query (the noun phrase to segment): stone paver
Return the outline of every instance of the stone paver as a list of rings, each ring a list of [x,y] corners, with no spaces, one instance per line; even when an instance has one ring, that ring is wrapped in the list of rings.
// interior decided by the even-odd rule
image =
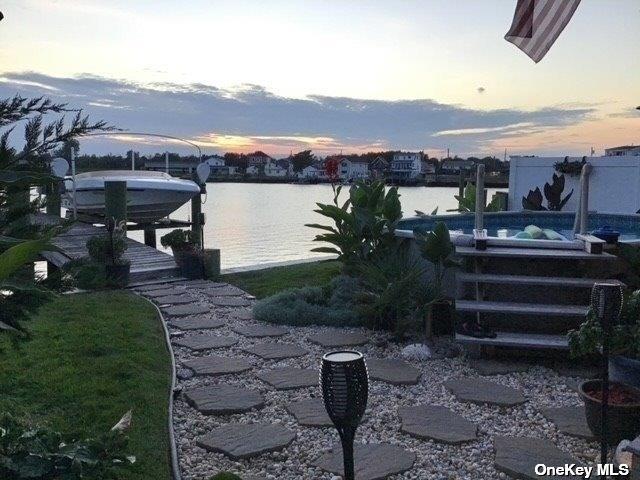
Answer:
[[[204,387],[186,390],[183,394],[187,402],[193,407],[203,414],[208,415],[221,415],[245,412],[254,409],[258,409],[264,407],[264,399],[260,393],[253,390],[226,385],[214,385]]]
[[[182,316],[198,315],[199,314],[209,313],[211,307],[197,304],[192,304],[190,305],[186,305],[174,306],[163,308],[163,311],[168,315],[177,317]]]
[[[243,307],[250,306],[252,302],[247,299],[239,297],[226,297],[222,296],[220,297],[210,297],[209,303],[216,306]]]
[[[228,374],[235,374],[244,372],[251,369],[252,365],[247,359],[226,357],[211,355],[212,356],[198,357],[184,362],[184,366],[192,370],[197,375],[218,376]]]
[[[595,438],[588,426],[586,418],[584,405],[576,407],[541,408],[540,411],[544,416],[556,425],[559,431],[568,435],[589,440],[594,440]]]
[[[384,444],[356,444],[354,449],[355,459],[356,480],[381,480],[393,475],[404,472],[412,468],[417,456],[412,452],[407,451],[396,445]],[[331,452],[325,454],[316,460],[312,464],[329,472],[339,475],[343,475],[343,459],[341,447],[337,444]]]
[[[191,317],[184,317],[177,319],[171,319],[170,324],[176,328],[184,330],[211,329],[219,328],[225,325],[225,321],[217,318],[213,318],[206,316],[195,316]]]
[[[236,319],[241,320],[252,320],[254,319],[253,315],[253,311],[249,309],[238,309],[231,312],[231,316]]]
[[[481,359],[470,360],[470,366],[481,375],[487,376],[496,375],[502,375],[512,373],[525,372],[529,370],[530,366],[526,363],[503,360]]]
[[[245,294],[245,291],[233,286],[228,285],[220,287],[208,289],[204,293],[208,295],[213,297],[236,296],[241,296]]]
[[[209,451],[222,453],[234,460],[250,458],[269,452],[280,450],[289,445],[295,439],[296,434],[278,425],[256,424],[229,424],[216,428],[206,435],[197,440],[197,445]]]
[[[243,348],[243,350],[247,352],[268,360],[279,360],[288,358],[299,357],[307,354],[308,351],[294,344],[272,342],[268,343],[260,343],[248,348]]]
[[[180,305],[193,303],[196,300],[188,295],[184,294],[182,295],[171,295],[154,298],[154,301],[159,304]]]
[[[581,463],[556,447],[550,440],[524,437],[494,437],[495,457],[495,468],[516,479],[527,480],[538,480],[542,477],[535,473],[535,465],[542,464],[548,467],[555,466],[562,466]],[[545,479],[565,480],[583,478],[580,476],[544,476]]]
[[[299,424],[304,426],[319,427],[334,427],[327,413],[323,400],[320,398],[311,398],[289,403],[286,405],[286,409],[294,416]]]
[[[423,405],[412,407],[404,407],[399,409],[399,414],[402,421],[401,431],[421,439],[431,439],[449,444],[460,444],[466,442],[476,440],[477,426],[460,415],[443,406]]]
[[[174,344],[180,346],[189,348],[193,350],[203,350],[229,347],[235,345],[239,341],[236,339],[231,337],[200,334],[201,335],[193,335],[180,338],[173,341]]]
[[[161,289],[145,292],[144,293],[145,296],[150,298],[165,297],[163,296],[176,295],[185,294],[187,290],[175,288],[164,288]]]
[[[403,361],[395,359],[380,359],[372,358],[366,360],[369,377],[374,380],[378,380],[395,385],[414,385],[418,383],[421,373],[419,370]]]
[[[444,386],[449,390],[461,401],[465,401],[480,404],[488,404],[500,406],[515,406],[523,403],[527,400],[519,390],[486,380],[478,378],[459,378],[444,382]]]
[[[247,337],[253,338],[272,337],[277,337],[289,333],[289,330],[283,327],[277,326],[256,324],[258,325],[243,325],[232,327],[235,332]]]
[[[289,367],[279,368],[261,372],[256,375],[259,379],[271,385],[278,390],[289,390],[310,387],[314,387],[319,385],[319,374],[317,370],[293,368]]]
[[[310,342],[315,343],[327,348],[338,347],[342,347],[364,345],[369,341],[368,337],[360,333],[347,333],[339,331],[332,331],[328,332],[323,332],[315,335],[311,335],[307,338]]]
[[[600,368],[593,366],[576,364],[572,364],[564,362],[557,362],[552,367],[558,374],[562,376],[583,378],[588,379],[596,378],[600,376]]]

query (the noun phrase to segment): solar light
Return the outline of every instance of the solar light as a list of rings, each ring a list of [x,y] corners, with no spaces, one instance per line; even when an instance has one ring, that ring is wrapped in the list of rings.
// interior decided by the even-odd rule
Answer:
[[[608,428],[607,423],[609,392],[609,370],[610,338],[612,328],[619,322],[622,306],[622,288],[619,283],[607,282],[599,282],[594,284],[591,294],[591,306],[596,316],[602,327],[603,334],[602,343],[602,395],[600,436],[601,440],[601,464],[607,464],[608,448]]]
[[[358,426],[366,409],[368,394],[368,377],[366,365],[362,354],[355,351],[337,351],[328,353],[322,357],[322,363],[320,381],[325,407],[331,420],[338,431],[341,440],[343,455],[345,480],[354,480],[355,476],[354,463],[354,438]]]

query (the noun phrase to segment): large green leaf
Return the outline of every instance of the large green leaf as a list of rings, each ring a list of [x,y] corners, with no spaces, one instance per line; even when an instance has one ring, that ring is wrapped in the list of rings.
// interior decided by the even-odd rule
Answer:
[[[20,269],[23,265],[36,260],[40,252],[47,250],[53,250],[56,248],[49,244],[49,238],[43,238],[45,239],[30,240],[17,244],[4,251],[0,256],[0,281],[4,281]]]

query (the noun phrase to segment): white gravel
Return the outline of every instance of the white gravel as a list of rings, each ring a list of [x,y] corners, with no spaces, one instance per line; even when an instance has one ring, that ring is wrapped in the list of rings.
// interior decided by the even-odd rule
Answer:
[[[365,443],[382,442],[396,444],[416,453],[417,459],[412,470],[389,478],[398,479],[444,480],[502,479],[509,477],[493,468],[494,455],[492,437],[496,435],[539,437],[550,439],[561,449],[580,459],[593,460],[597,454],[599,445],[559,433],[555,427],[537,411],[548,406],[582,405],[578,395],[568,384],[571,380],[539,365],[524,373],[515,373],[484,378],[520,389],[528,400],[524,405],[512,408],[502,408],[460,402],[441,386],[444,380],[460,377],[478,376],[463,356],[448,358],[452,347],[450,340],[442,338],[432,344],[433,359],[423,361],[404,360],[423,371],[419,384],[414,386],[392,386],[375,380],[370,386],[370,395],[365,420],[358,430],[356,441]],[[239,320],[236,314],[245,308],[211,307],[211,315],[228,321],[224,327],[213,330],[189,331],[185,335],[199,334],[222,335],[238,338],[238,344],[228,348],[199,352],[173,346],[178,369],[184,368],[183,362],[194,357],[212,354],[249,359],[254,366],[253,370],[240,374],[217,377],[196,377],[178,381],[181,388],[209,385],[227,384],[252,388],[264,394],[266,405],[260,410],[225,416],[203,416],[179,397],[175,404],[174,426],[176,431],[181,469],[184,480],[207,480],[219,471],[231,471],[245,478],[326,480],[337,479],[334,475],[311,466],[312,462],[339,440],[335,430],[299,426],[285,408],[287,402],[321,395],[318,387],[279,392],[255,377],[256,372],[276,367],[288,366],[317,369],[325,349],[306,340],[306,336],[331,329],[323,327],[290,327],[290,333],[276,339],[248,339],[230,329],[235,325],[255,323],[255,320]],[[297,438],[290,446],[280,451],[241,461],[234,461],[222,454],[210,453],[196,446],[196,439],[217,426],[237,422],[279,424],[297,433]],[[416,439],[400,432],[399,407],[427,404],[446,406],[479,425],[478,441],[456,446]],[[240,349],[263,341],[278,341],[300,345],[311,353],[305,356],[278,361],[265,361]],[[372,340],[366,346],[354,347],[367,357],[400,358],[404,345],[390,342],[384,334],[351,327],[348,331],[366,333]],[[208,304],[210,297],[203,290],[189,287],[189,293],[202,304]],[[170,327],[171,334],[179,334],[178,330]]]

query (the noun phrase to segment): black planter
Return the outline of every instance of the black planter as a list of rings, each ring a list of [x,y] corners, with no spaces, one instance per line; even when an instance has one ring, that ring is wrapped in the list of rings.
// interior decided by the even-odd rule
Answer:
[[[181,275],[189,279],[200,279],[204,278],[204,258],[202,253],[198,251],[178,251],[173,254],[180,269]]]
[[[607,417],[608,421],[608,428],[607,443],[610,445],[616,445],[624,439],[634,439],[640,432],[640,400],[638,402],[623,405],[615,404],[609,404]],[[601,438],[601,416],[602,402],[586,393],[586,391],[601,390],[601,380],[590,380],[582,383],[579,387],[579,394],[585,404],[585,410],[587,422],[591,431],[599,441]],[[640,399],[640,390],[629,385],[617,382],[611,381],[609,385],[611,389],[615,387],[623,387],[633,391]]]
[[[123,287],[129,285],[130,275],[130,263],[127,263],[111,265],[109,264],[105,265],[105,276],[108,284],[112,286],[119,287]]]
[[[616,355],[610,357],[609,361],[610,379],[618,382],[625,383],[634,387],[640,389],[640,360],[630,358],[623,356]]]

